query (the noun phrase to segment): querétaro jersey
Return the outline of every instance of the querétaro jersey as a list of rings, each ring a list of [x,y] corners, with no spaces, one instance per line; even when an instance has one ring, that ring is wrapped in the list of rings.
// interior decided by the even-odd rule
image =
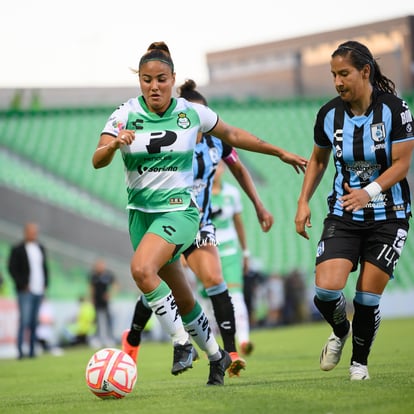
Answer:
[[[194,154],[193,172],[194,174],[194,184],[193,189],[197,203],[201,211],[200,227],[211,222],[210,218],[211,212],[211,191],[214,177],[218,163],[223,159],[228,164],[234,162],[238,159],[236,151],[230,146],[219,139],[210,135],[203,135],[202,139],[196,146]]]
[[[348,106],[340,97],[336,97],[322,107],[318,112],[314,129],[314,141],[317,146],[325,148],[330,147],[333,151],[333,157],[336,170],[333,182],[333,188],[328,197],[329,214],[340,216],[358,221],[376,221],[390,219],[407,218],[411,215],[410,192],[406,178],[400,181],[368,203],[366,207],[356,212],[347,212],[341,207],[339,199],[344,193],[344,182],[349,183],[350,187],[358,189],[366,186],[392,165],[392,144],[414,139],[413,122],[412,114],[404,101],[393,94],[378,92],[374,92],[372,105],[363,116],[354,116]]]
[[[140,210],[146,212],[162,212],[186,209],[194,197],[192,192],[193,182],[193,157],[198,132],[207,132],[214,128],[218,121],[218,115],[206,106],[190,102],[182,98],[172,98],[170,107],[162,114],[150,112],[142,96],[129,100],[114,111],[107,121],[102,133],[117,136],[120,130],[126,129],[135,130],[135,141],[130,145],[125,145],[120,147],[125,169],[128,198],[127,208]]]

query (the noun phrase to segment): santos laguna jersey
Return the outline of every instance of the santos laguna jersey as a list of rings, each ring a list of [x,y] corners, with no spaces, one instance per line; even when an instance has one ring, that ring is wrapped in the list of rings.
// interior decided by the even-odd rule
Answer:
[[[240,193],[237,187],[227,182],[223,182],[221,192],[218,194],[212,194],[211,205],[212,203],[212,220],[216,228],[216,233],[220,255],[221,256],[227,256],[236,254],[240,250],[238,237],[234,223],[234,215],[242,212],[242,205]]]
[[[168,110],[161,115],[149,111],[142,96],[129,100],[114,111],[108,120],[102,132],[115,136],[123,129],[135,130],[135,139],[132,144],[120,147],[125,168],[128,197],[127,209],[136,209],[146,212],[160,212],[186,209],[190,204],[192,198],[193,174],[193,157],[198,131],[207,132],[214,128],[218,120],[217,114],[207,107],[202,105],[190,102],[182,98],[173,98]]]
[[[318,113],[314,129],[314,140],[316,145],[323,148],[332,148],[336,172],[334,179],[332,191],[328,197],[329,213],[358,221],[374,221],[390,219],[407,218],[411,215],[410,196],[407,180],[404,179],[387,190],[368,203],[366,207],[356,212],[348,212],[343,209],[339,199],[344,193],[344,182],[349,183],[350,187],[358,189],[366,186],[392,165],[392,144],[414,139],[413,122],[412,115],[406,103],[396,96],[388,93],[374,92],[373,97],[373,102],[367,113],[361,116],[354,116],[340,97],[335,98],[322,107]]]

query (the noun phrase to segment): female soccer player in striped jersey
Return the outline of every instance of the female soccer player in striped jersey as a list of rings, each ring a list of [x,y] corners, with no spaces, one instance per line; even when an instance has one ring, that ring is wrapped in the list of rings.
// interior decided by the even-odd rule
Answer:
[[[355,41],[348,41],[338,46],[331,56],[331,71],[338,96],[322,106],[317,115],[314,130],[314,146],[299,198],[295,220],[297,233],[308,239],[308,234],[305,227],[311,227],[311,214],[309,202],[325,172],[332,152],[336,171],[333,180],[333,186],[328,198],[328,212],[317,250],[315,280],[315,305],[333,330],[320,355],[320,368],[328,372],[337,365],[347,338],[352,336],[352,353],[349,371],[351,380],[369,380],[368,357],[380,323],[380,299],[388,281],[392,277],[406,240],[411,215],[410,192],[407,179],[414,143],[414,127],[412,115],[406,103],[397,96],[394,83],[381,73],[380,67],[370,51],[365,45]],[[359,274],[353,299],[354,311],[352,323],[347,318],[345,297],[342,292],[347,282],[350,272],[356,271],[359,263]]]

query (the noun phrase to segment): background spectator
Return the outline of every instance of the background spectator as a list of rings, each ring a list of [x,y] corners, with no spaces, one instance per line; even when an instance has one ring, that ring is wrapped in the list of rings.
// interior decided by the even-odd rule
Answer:
[[[94,264],[89,277],[89,282],[91,293],[91,298],[95,309],[96,321],[96,335],[94,338],[94,345],[99,346],[112,346],[116,343],[113,333],[113,325],[110,307],[110,301],[117,285],[113,272],[108,269],[105,260],[99,258]]]
[[[8,264],[8,269],[10,274],[14,281],[17,295],[19,314],[19,318],[17,340],[18,358],[21,359],[25,356],[23,348],[26,333],[29,338],[29,357],[35,357],[36,329],[38,322],[39,311],[43,297],[47,289],[49,275],[45,247],[38,240],[38,224],[29,221],[24,228],[24,240],[19,242],[11,248]]]

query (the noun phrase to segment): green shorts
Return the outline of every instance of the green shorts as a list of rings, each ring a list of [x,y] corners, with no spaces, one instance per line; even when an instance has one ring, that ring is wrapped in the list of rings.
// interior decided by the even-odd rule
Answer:
[[[240,250],[234,254],[226,256],[221,256],[221,260],[223,275],[224,279],[227,284],[229,292],[243,292],[243,258]]]
[[[193,242],[197,234],[199,227],[199,211],[197,207],[190,206],[185,210],[155,213],[149,213],[138,210],[129,209],[129,230],[130,238],[134,252],[145,234],[150,233],[156,234],[168,242],[177,246],[174,256],[169,263],[179,258],[182,252],[188,248]]]

